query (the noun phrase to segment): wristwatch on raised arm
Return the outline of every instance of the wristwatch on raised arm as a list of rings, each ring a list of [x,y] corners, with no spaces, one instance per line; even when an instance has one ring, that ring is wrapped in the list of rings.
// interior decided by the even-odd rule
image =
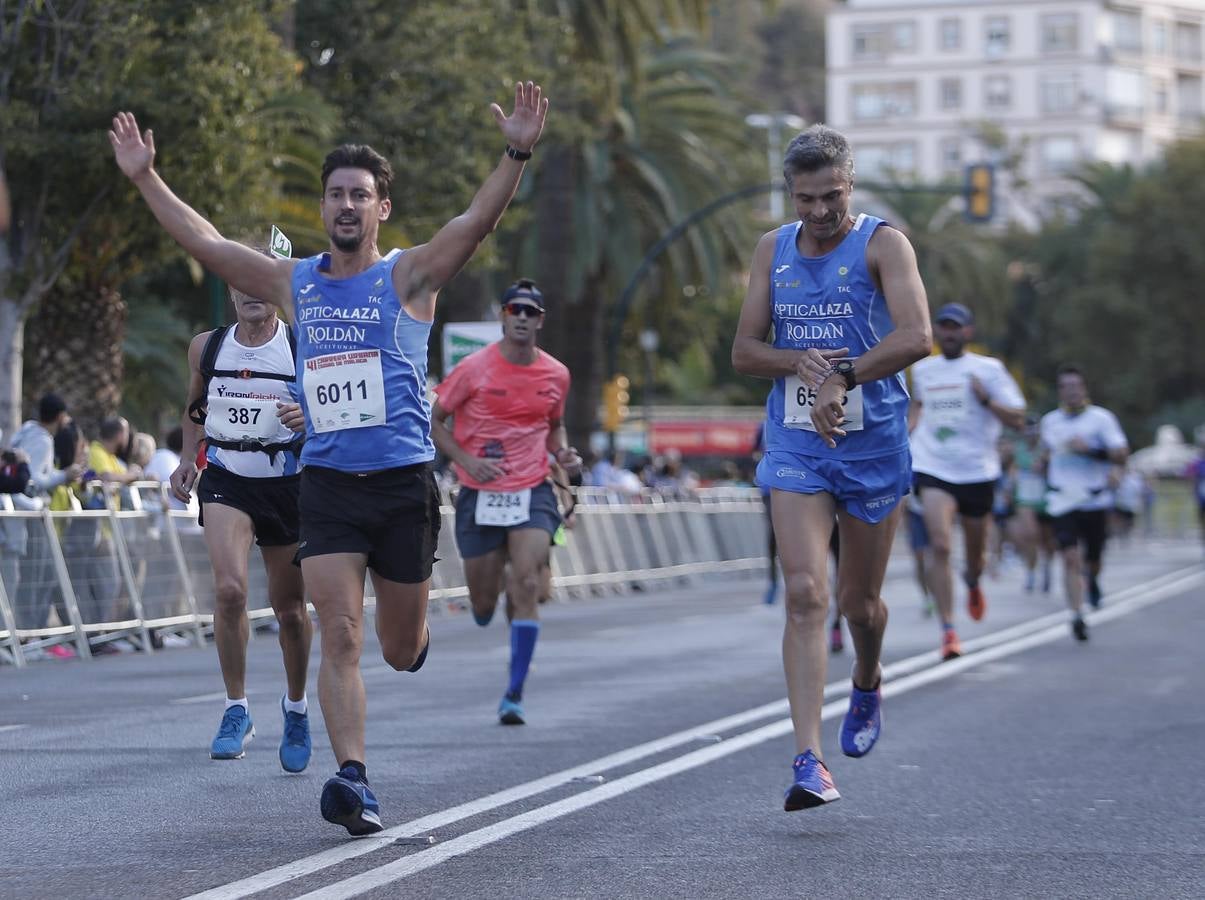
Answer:
[[[844,379],[847,390],[852,390],[857,384],[854,362],[848,359],[843,359],[835,362],[832,367],[833,373],[840,376]]]

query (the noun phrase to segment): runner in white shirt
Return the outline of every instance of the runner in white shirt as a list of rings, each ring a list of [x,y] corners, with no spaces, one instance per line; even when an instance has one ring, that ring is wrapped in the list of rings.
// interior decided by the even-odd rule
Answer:
[[[1115,415],[1102,407],[1091,405],[1082,372],[1074,366],[1064,365],[1058,370],[1057,382],[1060,407],[1044,415],[1040,424],[1040,434],[1046,461],[1047,495],[1046,508],[1053,521],[1055,537],[1064,560],[1064,579],[1068,604],[1073,614],[1072,629],[1077,640],[1087,641],[1087,629],[1081,614],[1086,585],[1089,603],[1095,608],[1100,606],[1102,593],[1098,581],[1107,531],[1107,515],[1113,501],[1112,493],[1129,453],[1128,442]]]
[[[1018,429],[1024,425],[1025,401],[1013,378],[999,360],[965,350],[973,335],[973,313],[964,305],[950,302],[937,312],[934,334],[941,354],[917,362],[911,369],[912,397],[909,413],[913,470],[929,539],[926,575],[941,618],[943,659],[961,656],[961,646],[953,625],[953,580],[950,560],[954,519],[960,516],[966,552],[966,567],[963,576],[968,588],[968,612],[975,621],[985,616],[986,599],[978,581],[984,569],[988,518],[992,510],[995,484],[1001,472],[997,443],[1003,424]]]

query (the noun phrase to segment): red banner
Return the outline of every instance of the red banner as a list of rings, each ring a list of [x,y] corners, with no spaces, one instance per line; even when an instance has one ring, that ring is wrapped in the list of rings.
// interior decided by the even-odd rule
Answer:
[[[758,429],[762,427],[760,421],[746,422],[729,422],[701,420],[667,422],[653,422],[651,452],[657,455],[676,448],[684,456],[715,456],[738,457],[749,455],[752,451]]]

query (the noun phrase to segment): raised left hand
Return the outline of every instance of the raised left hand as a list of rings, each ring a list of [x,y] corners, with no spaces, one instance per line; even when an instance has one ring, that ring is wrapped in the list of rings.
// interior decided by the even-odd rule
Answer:
[[[500,106],[496,103],[491,104],[491,111],[508,144],[518,151],[530,152],[539,139],[542,132],[549,103],[548,99],[543,97],[541,87],[530,81],[516,83],[514,109],[510,116],[506,116]]]

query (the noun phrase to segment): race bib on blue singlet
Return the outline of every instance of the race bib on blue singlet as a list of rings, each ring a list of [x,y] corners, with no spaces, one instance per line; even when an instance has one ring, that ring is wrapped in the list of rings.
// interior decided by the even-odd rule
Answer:
[[[789,428],[816,431],[811,419],[811,413],[815,403],[817,391],[809,387],[795,374],[784,378],[785,395],[783,424]],[[853,389],[847,392],[844,405],[845,422],[841,427],[845,432],[860,431],[864,428],[862,385],[856,385]]]

